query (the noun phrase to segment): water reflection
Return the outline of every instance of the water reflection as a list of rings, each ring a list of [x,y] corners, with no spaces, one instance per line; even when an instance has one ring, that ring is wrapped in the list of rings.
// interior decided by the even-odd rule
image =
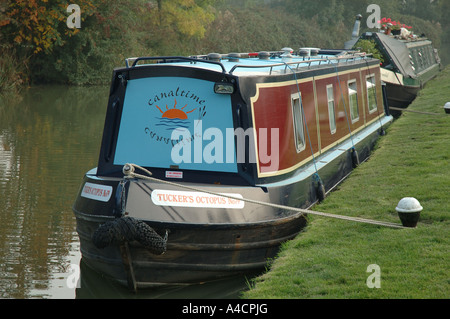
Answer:
[[[211,282],[193,285],[163,287],[140,289],[135,293],[129,289],[96,272],[84,264],[81,259],[80,266],[81,271],[75,298],[81,299],[102,298],[113,299],[111,298],[146,299],[238,299],[242,291],[248,289],[248,278],[252,278],[256,273],[225,278]]]
[[[50,87],[34,87],[25,91],[20,98],[9,98],[0,100],[0,298],[31,298],[50,297],[59,298],[74,297],[74,291],[68,292],[63,278],[70,263],[79,262],[78,237],[75,230],[75,220],[71,208],[83,174],[96,164],[109,88],[104,87],[86,88]]]
[[[85,172],[96,166],[102,134],[109,87],[84,88],[80,87],[45,86],[29,88],[19,97],[0,98],[0,298],[193,298],[238,298],[240,291],[247,288],[246,276],[229,278],[212,283],[189,286],[141,290],[134,294],[89,269],[81,260],[80,250],[75,218],[71,208]],[[72,265],[81,265],[80,288],[70,287],[67,282],[73,274],[70,270]]]

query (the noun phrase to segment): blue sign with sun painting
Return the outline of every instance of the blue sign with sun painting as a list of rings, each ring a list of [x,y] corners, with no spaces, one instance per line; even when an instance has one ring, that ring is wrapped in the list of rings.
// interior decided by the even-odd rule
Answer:
[[[169,168],[175,165],[181,169],[202,170],[228,172],[237,172],[235,156],[231,99],[229,95],[218,94],[214,93],[214,82],[191,78],[177,77],[150,77],[138,79],[129,80],[127,84],[114,161],[114,165],[123,165],[127,163],[133,163],[147,167]]]

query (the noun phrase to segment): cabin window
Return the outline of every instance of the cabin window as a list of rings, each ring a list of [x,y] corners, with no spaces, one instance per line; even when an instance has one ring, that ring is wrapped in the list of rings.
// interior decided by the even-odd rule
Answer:
[[[427,53],[429,64],[430,67],[432,65],[434,61],[434,57],[433,50],[431,46],[427,46],[427,52],[429,53]]]
[[[305,149],[305,137],[304,133],[303,114],[301,99],[299,92],[295,94],[291,95],[291,100],[293,116],[294,133],[294,137],[297,153]]]
[[[335,109],[333,85],[331,84],[326,86],[327,92],[328,111],[329,117],[329,122],[331,134],[335,134],[336,130]]]
[[[350,115],[352,123],[353,123],[359,120],[358,98],[357,91],[357,85],[356,80],[352,80],[348,82],[349,105],[350,109]]]
[[[367,97],[367,102],[369,113],[374,113],[377,109],[376,92],[375,77],[373,74],[366,77]]]

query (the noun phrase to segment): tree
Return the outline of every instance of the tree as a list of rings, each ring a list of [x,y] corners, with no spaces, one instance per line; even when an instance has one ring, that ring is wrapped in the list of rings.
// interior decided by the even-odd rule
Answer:
[[[0,22],[0,32],[7,43],[28,52],[31,51],[33,55],[42,52],[49,53],[55,45],[63,45],[66,38],[77,34],[80,30],[67,28],[66,21],[68,15],[66,11],[67,5],[67,1],[59,0],[15,0],[13,1],[8,1],[3,13]],[[80,6],[83,13],[82,18],[84,19],[94,13],[96,9],[96,3],[100,1],[80,0],[76,2]]]
[[[163,29],[171,29],[182,35],[192,37],[202,38],[206,31],[206,26],[214,20],[214,16],[211,5],[213,4],[215,0],[157,0],[158,15],[159,27]]]

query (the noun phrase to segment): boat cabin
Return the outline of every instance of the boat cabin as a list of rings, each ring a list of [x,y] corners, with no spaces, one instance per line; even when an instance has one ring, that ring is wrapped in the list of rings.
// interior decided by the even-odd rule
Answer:
[[[282,180],[298,173],[298,169],[322,154],[337,147],[356,133],[384,116],[383,100],[379,62],[364,54],[345,51],[303,48],[295,52],[288,47],[280,51],[252,53],[212,54],[204,56],[178,57],[144,57],[128,59],[126,67],[114,70],[102,144],[97,171],[98,176],[121,176],[123,166],[130,162],[149,169],[155,177],[174,181],[239,185],[253,185]]]

